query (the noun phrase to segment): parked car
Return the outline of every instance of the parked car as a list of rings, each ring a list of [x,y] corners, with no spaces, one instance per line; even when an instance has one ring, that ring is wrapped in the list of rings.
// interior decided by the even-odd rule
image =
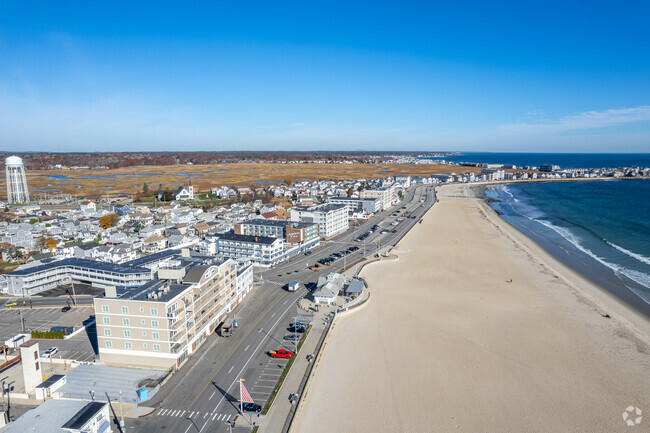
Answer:
[[[43,358],[50,358],[55,354],[58,352],[58,347],[54,346],[46,350],[42,355]]]
[[[298,340],[302,337],[301,336],[297,334],[288,334],[290,335],[286,335],[282,338],[285,340],[291,341]]]
[[[71,310],[71,307],[69,306],[65,306],[61,308],[61,312],[67,312]]]
[[[299,333],[303,333],[306,331],[306,327],[304,326],[299,325],[295,326],[293,324],[288,327],[289,332]]]
[[[3,305],[6,307],[12,307],[17,305],[17,303],[15,302],[8,302]]]
[[[262,406],[258,404],[252,403],[243,403],[242,408],[244,412],[260,413],[262,409]]]
[[[312,254],[312,251],[307,251],[303,254],[306,256],[308,256]]]
[[[274,351],[270,351],[269,354],[272,358],[292,358],[293,354],[291,351],[283,350],[285,349],[279,349],[281,350]]]

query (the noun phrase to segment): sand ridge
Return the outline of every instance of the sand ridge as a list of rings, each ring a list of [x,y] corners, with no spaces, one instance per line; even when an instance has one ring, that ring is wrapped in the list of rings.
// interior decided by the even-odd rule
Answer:
[[[394,251],[400,260],[368,265],[362,273],[374,295],[370,303],[354,315],[338,318],[291,432],[369,431],[392,432],[431,431],[503,432],[554,431],[614,432],[628,431],[621,414],[631,404],[650,412],[650,364],[647,319],[639,317],[561,264],[555,262],[531,241],[499,218],[485,203],[472,197],[462,186],[440,188],[440,200]],[[601,317],[606,310],[613,319]]]

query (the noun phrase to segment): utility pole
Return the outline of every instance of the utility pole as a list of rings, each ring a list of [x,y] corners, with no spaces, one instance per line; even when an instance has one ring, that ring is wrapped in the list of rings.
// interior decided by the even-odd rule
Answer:
[[[22,333],[25,333],[25,324],[23,316],[22,309],[19,308],[19,314],[21,325]]]
[[[75,306],[77,305],[76,301],[76,297],[75,288],[74,282],[70,283],[72,284],[73,296],[73,302]]]
[[[125,427],[123,412],[122,396],[122,392],[120,389],[120,411],[121,421],[120,425],[123,432]]]

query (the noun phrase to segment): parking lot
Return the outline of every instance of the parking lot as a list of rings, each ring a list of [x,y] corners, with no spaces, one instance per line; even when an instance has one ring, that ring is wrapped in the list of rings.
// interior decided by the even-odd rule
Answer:
[[[73,307],[70,311],[62,312],[60,307],[40,307],[19,309],[15,308],[6,308],[0,309],[0,339],[2,343],[21,333],[23,328],[21,324],[21,310],[25,331],[48,331],[53,326],[64,326],[78,329],[84,326],[84,322],[89,320],[94,313],[93,307],[88,306]],[[79,361],[94,361],[96,351],[96,333],[94,325],[67,340],[40,340],[39,344],[41,352],[52,346],[58,347],[59,352],[53,357]]]

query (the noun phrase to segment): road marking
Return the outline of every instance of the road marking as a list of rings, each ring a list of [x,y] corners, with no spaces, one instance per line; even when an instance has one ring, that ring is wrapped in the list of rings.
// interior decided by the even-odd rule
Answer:
[[[226,363],[230,359],[237,349],[245,340],[248,336],[257,326],[270,310],[276,306],[280,302],[282,298],[280,298],[263,313],[255,324],[253,328],[249,331],[237,345],[233,350],[226,360],[222,365],[206,384],[200,393],[196,396],[187,409],[189,410],[202,394],[205,390],[213,381],[216,376]]]
[[[261,333],[263,329],[261,327],[258,332],[259,333]]]
[[[283,304],[283,305],[287,303],[287,302],[286,300]]]
[[[206,413],[204,416],[204,419],[210,414]]]
[[[250,346],[251,345],[247,345],[245,349],[243,350],[246,351],[247,351]]]
[[[208,419],[203,426],[199,431],[199,433],[203,430],[209,421]]]
[[[185,415],[186,411],[184,409],[183,411],[180,416],[181,416],[181,417]]]
[[[257,346],[253,353],[248,359],[240,371],[237,376],[241,378],[241,374],[244,370],[254,355],[264,342],[266,338],[265,336],[260,342]],[[288,306],[272,326],[270,327],[269,332],[271,332],[279,322],[282,317],[289,311],[289,309],[293,307],[293,301],[292,304]],[[225,391],[227,393],[230,389],[239,379],[235,379],[228,387]],[[225,394],[218,403],[217,406],[218,406],[224,401]],[[275,306],[281,299],[281,298],[273,305]],[[260,317],[260,321],[264,316],[264,315]],[[298,299],[299,295],[295,298]],[[301,290],[297,295],[300,294]]]
[[[186,430],[185,433],[187,433],[189,430],[193,425],[193,423],[190,423],[190,424]]]
[[[213,418],[212,417],[212,421],[216,421],[215,420],[219,414],[215,414]]]
[[[163,409],[159,414],[161,416],[163,416],[165,414],[166,410],[167,409]]]
[[[272,319],[275,315],[275,314],[274,312],[271,317]]]
[[[177,417],[181,415],[181,410],[177,410],[177,412],[176,410],[173,416]]]
[[[195,412],[193,411],[189,416],[190,418],[194,416]]]
[[[256,385],[253,387],[258,388],[275,388],[275,386],[263,385]]]
[[[214,395],[216,391],[213,391],[212,395],[210,396],[209,400],[211,400],[211,399]]]
[[[231,366],[231,367],[228,372],[229,373],[233,370],[234,366],[235,365]]]

